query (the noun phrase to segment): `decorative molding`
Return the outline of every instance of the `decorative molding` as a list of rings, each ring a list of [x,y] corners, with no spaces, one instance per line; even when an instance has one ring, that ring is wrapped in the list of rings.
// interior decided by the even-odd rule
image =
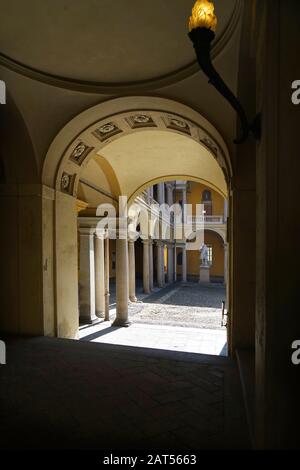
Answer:
[[[81,200],[77,199],[76,201],[76,205],[77,213],[81,213],[79,212],[86,210],[88,207],[88,203],[85,202]]]
[[[56,75],[31,67],[0,52],[0,65],[29,78],[53,86],[65,89],[74,90],[79,92],[90,93],[108,94],[135,93],[139,91],[153,90],[170,85],[185,79],[199,72],[199,66],[196,60],[166,75],[151,78],[146,80],[134,82],[109,83],[97,81],[92,81],[82,80]],[[214,42],[212,46],[211,56],[213,60],[224,50],[238,26],[243,5],[243,0],[237,0],[231,17],[223,33]]]
[[[102,125],[98,128],[93,131],[93,135],[99,139],[102,142],[106,141],[112,137],[123,132],[114,122],[109,122]]]
[[[90,147],[81,141],[76,145],[76,146],[70,156],[70,161],[71,161],[80,166],[81,166],[85,159],[93,149],[93,147]]]
[[[191,132],[189,124],[183,119],[179,119],[178,117],[170,115],[166,116],[163,116],[162,118],[167,128],[170,129],[186,134],[191,136]]]
[[[224,173],[226,181],[228,181],[226,160],[223,152],[219,144],[214,137],[196,123],[179,114],[155,110],[144,110],[126,111],[125,112],[101,119],[101,121],[94,123],[90,128],[84,129],[84,139],[90,143],[83,143],[79,135],[68,148],[72,148],[70,160],[74,161],[74,154],[77,148],[79,161],[84,154],[83,162],[90,155],[92,149],[96,152],[100,152],[106,145],[123,136],[136,132],[147,130],[151,131],[155,129],[160,130],[179,133],[188,137],[203,145],[213,156],[218,162]],[[80,182],[101,193],[110,198],[115,200],[114,196],[97,187],[93,184],[81,178]],[[94,137],[96,137],[99,143],[96,147]],[[65,167],[67,175],[68,174],[67,167]]]
[[[203,137],[205,138],[200,139],[200,142],[204,144],[215,156],[216,158],[218,155],[218,148],[213,140],[207,137]]]
[[[132,129],[145,128],[149,127],[154,128],[152,127],[157,127],[156,123],[154,121],[153,117],[147,113],[143,114],[142,113],[140,114],[136,114],[125,118],[127,122],[130,126]]]
[[[47,153],[43,173],[43,181],[50,187],[53,183],[57,189],[61,191],[61,181],[62,173],[76,174],[74,187],[76,192],[77,182],[82,175],[77,169],[75,164],[70,161],[70,155],[80,141],[95,149],[85,159],[84,164],[86,165],[94,153],[100,155],[105,146],[122,137],[138,132],[175,132],[198,143],[215,158],[224,173],[227,184],[233,176],[231,161],[227,146],[219,132],[198,112],[181,103],[158,97],[137,97],[125,97],[112,99],[90,108],[74,118],[63,128],[52,143]],[[157,127],[132,128],[127,121],[135,115],[145,115],[151,118]],[[95,131],[111,122],[115,125],[114,129],[108,129],[107,133],[119,131],[109,139],[102,141],[95,135]],[[178,124],[177,120],[185,122],[190,130],[189,134],[178,130]],[[175,119],[176,129],[166,127],[166,118]],[[176,179],[179,175],[173,175],[172,179]],[[194,176],[188,175],[192,181]]]
[[[73,175],[68,174],[67,172],[63,172],[62,174],[61,181],[61,191],[68,194],[73,195],[74,187],[76,176],[75,174]]]

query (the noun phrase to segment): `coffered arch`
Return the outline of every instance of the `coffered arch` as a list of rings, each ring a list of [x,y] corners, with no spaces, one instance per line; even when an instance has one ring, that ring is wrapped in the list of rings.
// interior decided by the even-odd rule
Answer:
[[[47,154],[43,171],[43,183],[71,196],[77,197],[80,179],[88,177],[90,161],[96,161],[110,181],[114,180],[113,197],[124,194],[131,198],[135,192],[151,180],[168,177],[175,174],[184,179],[202,178],[210,186],[219,190],[225,196],[227,192],[227,187],[232,175],[232,168],[227,146],[219,133],[206,119],[193,109],[177,102],[162,98],[152,97],[126,97],[110,100],[91,108],[77,116],[65,126],[52,143]]]

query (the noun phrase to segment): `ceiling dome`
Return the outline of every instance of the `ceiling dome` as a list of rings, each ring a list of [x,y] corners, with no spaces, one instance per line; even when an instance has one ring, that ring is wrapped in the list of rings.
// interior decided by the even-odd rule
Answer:
[[[4,20],[0,25],[0,49],[2,60],[29,72],[51,77],[69,81],[87,83],[104,86],[127,85],[154,81],[181,73],[195,63],[194,51],[188,37],[188,20],[195,0],[113,0],[85,0],[81,2],[70,0],[51,0],[51,2],[38,2],[34,0],[4,0],[1,9]],[[232,27],[237,15],[240,0],[215,0],[215,10],[218,17],[218,28],[216,40],[216,47]]]

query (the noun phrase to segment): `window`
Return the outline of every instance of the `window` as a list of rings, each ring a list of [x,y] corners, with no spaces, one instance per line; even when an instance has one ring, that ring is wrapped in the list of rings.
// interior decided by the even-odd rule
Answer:
[[[182,252],[179,252],[177,256],[177,264],[178,266],[182,266],[182,259],[183,257]]]
[[[211,245],[207,245],[208,249],[208,264],[211,266],[213,263],[213,249]]]
[[[207,190],[204,190],[202,194],[202,201],[203,203],[207,202],[211,202],[212,200],[211,191]]]
[[[202,203],[204,206],[205,215],[207,216],[211,216],[212,214],[212,198],[211,191],[208,190],[204,190],[202,194]]]

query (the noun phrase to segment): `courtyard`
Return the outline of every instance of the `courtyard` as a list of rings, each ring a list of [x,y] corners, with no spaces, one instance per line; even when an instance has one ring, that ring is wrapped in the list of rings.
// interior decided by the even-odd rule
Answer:
[[[109,344],[156,349],[225,356],[227,355],[227,334],[226,327],[221,326],[222,316],[222,303],[226,298],[226,288],[221,284],[201,285],[195,282],[176,283],[161,289],[156,289],[149,295],[144,295],[141,286],[137,287],[138,303],[129,303],[129,319],[132,323],[130,328],[120,328],[111,326],[110,322],[101,321],[97,325],[82,325],[79,332],[81,340]],[[114,321],[116,313],[114,292],[112,288],[110,307],[110,320]]]

